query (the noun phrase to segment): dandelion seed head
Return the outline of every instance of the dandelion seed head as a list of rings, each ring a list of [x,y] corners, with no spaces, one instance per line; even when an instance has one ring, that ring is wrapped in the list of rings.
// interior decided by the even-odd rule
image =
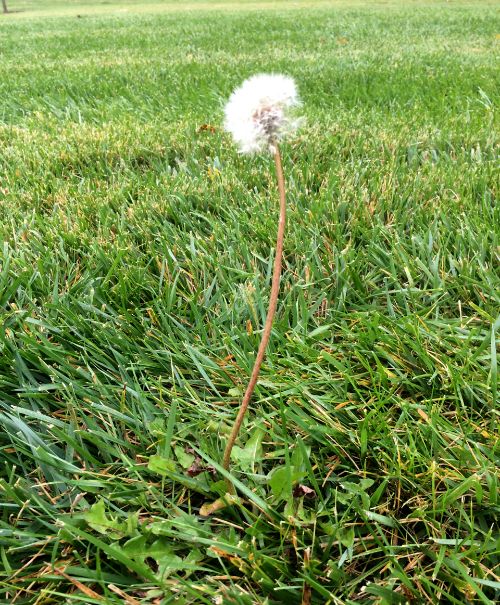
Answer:
[[[294,80],[287,76],[275,74],[258,74],[247,79],[239,88],[234,91],[225,107],[225,129],[230,132],[242,153],[253,153],[265,150],[274,151],[274,145],[297,128],[299,121],[291,115],[291,110],[300,104]]]

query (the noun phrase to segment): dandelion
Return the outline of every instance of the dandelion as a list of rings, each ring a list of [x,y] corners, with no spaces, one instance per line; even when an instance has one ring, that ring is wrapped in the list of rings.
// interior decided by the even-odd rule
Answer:
[[[286,76],[261,74],[249,78],[231,96],[225,109],[225,129],[231,132],[242,153],[271,152],[274,156],[280,203],[277,240],[269,305],[267,316],[253,369],[236,419],[227,443],[223,459],[223,468],[229,471],[231,452],[255,388],[270,336],[278,299],[286,218],[286,199],[284,178],[279,147],[279,142],[295,130],[299,121],[291,116],[291,111],[299,102],[294,80]],[[234,494],[234,486],[227,480],[229,494]]]
[[[292,78],[281,75],[258,74],[248,79],[232,94],[225,108],[225,129],[231,133],[242,153],[253,153],[263,151],[267,148],[270,152],[274,153],[278,142],[287,135],[293,132],[299,124],[299,120],[293,118],[292,111],[299,103],[295,82]]]

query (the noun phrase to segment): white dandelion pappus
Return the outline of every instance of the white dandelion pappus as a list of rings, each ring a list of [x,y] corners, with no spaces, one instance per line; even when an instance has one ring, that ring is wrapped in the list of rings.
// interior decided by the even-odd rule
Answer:
[[[254,153],[268,149],[272,154],[275,150],[275,143],[294,131],[300,122],[290,116],[290,110],[300,104],[294,80],[287,76],[276,74],[259,74],[249,78],[237,89],[232,94],[225,108],[225,129],[230,132],[242,153]]]

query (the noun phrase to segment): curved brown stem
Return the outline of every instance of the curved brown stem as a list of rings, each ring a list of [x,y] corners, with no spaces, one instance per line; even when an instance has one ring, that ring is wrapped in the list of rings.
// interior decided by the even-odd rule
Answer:
[[[223,468],[229,471],[231,453],[256,385],[261,366],[263,362],[267,345],[270,337],[274,315],[276,310],[278,298],[282,264],[282,257],[286,218],[286,200],[284,179],[280,152],[276,143],[274,156],[280,201],[280,209],[274,266],[268,312],[256,358],[249,382],[242,400],[239,411],[226,445],[223,460]],[[235,494],[234,487],[230,480],[226,479],[229,493]]]

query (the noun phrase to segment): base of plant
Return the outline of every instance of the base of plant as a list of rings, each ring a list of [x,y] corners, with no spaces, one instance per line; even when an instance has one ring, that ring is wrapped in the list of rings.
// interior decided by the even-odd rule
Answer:
[[[241,499],[237,496],[230,493],[226,493],[225,495],[212,502],[208,502],[202,505],[199,512],[200,516],[207,517],[225,508],[241,503]]]

